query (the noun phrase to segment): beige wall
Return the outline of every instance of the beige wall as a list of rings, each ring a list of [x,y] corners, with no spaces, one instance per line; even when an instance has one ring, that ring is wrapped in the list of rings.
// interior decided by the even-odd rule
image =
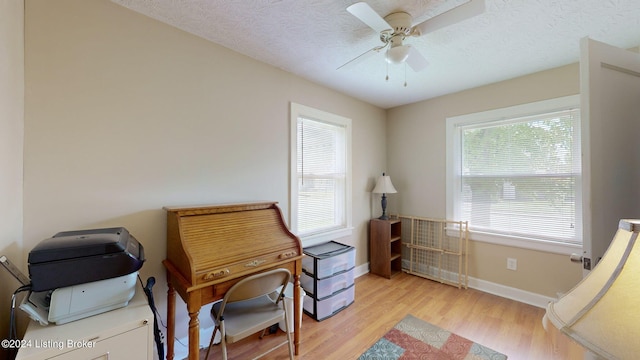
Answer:
[[[352,238],[341,240],[358,248],[357,264],[367,263],[367,222],[372,212],[370,193],[375,176],[385,168],[386,111],[319,86],[104,0],[27,0],[26,5],[26,73],[24,239],[25,254],[40,241],[59,231],[110,226],[124,226],[143,244],[147,258],[141,272],[143,280],[152,275],[159,279],[155,292],[160,311],[164,317],[166,304],[164,272],[161,262],[165,257],[165,215],[162,206],[260,200],[276,200],[288,215],[289,165],[289,103],[293,101],[353,119],[353,217],[355,228]],[[183,304],[179,303],[178,337],[186,336],[187,318]]]
[[[390,207],[404,215],[444,218],[446,214],[445,151],[446,118],[454,116],[522,104],[579,93],[579,66],[574,64],[558,68],[413,104],[388,110],[387,139],[388,152],[387,156],[388,168],[398,192],[390,197]],[[470,242],[469,275],[478,279],[554,298],[557,292],[567,291],[581,279],[580,265],[571,263],[567,256],[477,242]],[[506,257],[517,258],[518,270],[514,272],[506,269]]]
[[[389,195],[389,209],[403,214],[436,217],[445,217],[445,118],[578,93],[578,65],[572,65],[385,111],[309,82],[103,0],[28,0],[26,8],[24,175],[24,242],[22,238],[22,66],[22,24],[0,21],[0,44],[10,44],[10,68],[1,63],[0,72],[11,68],[10,82],[0,84],[0,144],[11,148],[0,153],[1,176],[9,169],[10,179],[1,178],[0,196],[9,197],[13,209],[6,207],[0,235],[0,250],[14,255],[26,271],[26,253],[41,240],[63,230],[109,226],[125,226],[144,244],[147,258],[141,277],[156,276],[158,283],[155,293],[161,314],[165,314],[164,273],[161,263],[165,256],[165,217],[161,206],[265,199],[278,201],[288,215],[289,123],[289,101],[293,101],[353,119],[353,184],[354,236],[342,240],[358,248],[357,265],[367,263],[367,221],[379,213],[379,198],[371,197],[374,177],[387,170],[400,193]],[[471,242],[470,275],[480,279],[549,296],[568,289],[581,277],[580,266],[569,263],[566,256],[475,242]],[[21,20],[23,7],[13,0],[3,0],[0,11]],[[506,271],[506,257],[518,257],[518,272]],[[186,314],[179,304],[181,323],[177,336],[186,335]],[[5,313],[0,311],[0,326],[4,329]]]
[[[0,0],[0,59],[0,116],[0,255],[5,255],[18,266],[22,267],[22,169],[24,102],[24,63],[23,0]],[[21,285],[4,270],[0,268],[0,339],[6,339],[8,335],[9,323],[9,311],[11,294]],[[0,348],[0,359],[5,359],[9,355],[5,350]]]

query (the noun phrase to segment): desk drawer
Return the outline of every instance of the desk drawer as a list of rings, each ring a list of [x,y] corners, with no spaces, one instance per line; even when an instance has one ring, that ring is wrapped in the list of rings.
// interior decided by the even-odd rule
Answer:
[[[223,266],[209,269],[196,270],[196,280],[197,285],[201,285],[216,281],[234,278],[241,274],[245,274],[259,268],[263,269],[277,263],[292,257],[297,256],[295,252],[286,250],[288,251],[280,251],[269,253],[253,258],[243,259],[234,263],[227,264]]]

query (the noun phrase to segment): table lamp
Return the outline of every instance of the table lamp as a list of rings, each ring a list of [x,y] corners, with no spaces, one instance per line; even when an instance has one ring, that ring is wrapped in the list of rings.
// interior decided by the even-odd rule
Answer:
[[[378,177],[376,184],[372,192],[378,194],[382,194],[381,207],[382,205],[382,216],[377,219],[386,220],[390,219],[386,214],[387,199],[386,201],[386,193],[397,193],[397,192],[393,185],[391,181],[390,176],[388,176],[383,173],[382,176]]]
[[[606,359],[627,359],[636,358],[640,352],[640,286],[640,243],[637,239],[640,231],[640,220],[621,220],[617,231],[609,247],[599,263],[580,283],[559,299],[548,304],[543,320],[545,329],[549,321],[564,334],[580,344],[593,354]]]

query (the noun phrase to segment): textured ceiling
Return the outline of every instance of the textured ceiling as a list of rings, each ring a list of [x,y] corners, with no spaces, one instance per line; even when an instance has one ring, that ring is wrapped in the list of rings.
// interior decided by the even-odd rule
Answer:
[[[579,61],[579,40],[586,36],[618,47],[629,48],[640,45],[640,0],[486,0],[486,10],[483,14],[419,37],[408,38],[404,43],[414,46],[428,61],[430,66],[418,73],[403,65],[387,65],[381,52],[356,64],[336,70],[343,64],[381,43],[378,34],[349,13],[345,8],[358,0],[265,0],[243,1],[215,0],[111,0],[116,3],[268,64],[384,108],[389,108],[471,88]],[[415,24],[441,13],[467,0],[366,0],[368,4],[382,17],[399,10],[411,13]]]

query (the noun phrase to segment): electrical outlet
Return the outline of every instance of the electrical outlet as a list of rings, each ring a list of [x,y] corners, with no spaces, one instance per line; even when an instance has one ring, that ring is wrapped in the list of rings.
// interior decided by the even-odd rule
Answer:
[[[515,271],[517,270],[517,259],[513,258],[507,258],[507,269]]]

